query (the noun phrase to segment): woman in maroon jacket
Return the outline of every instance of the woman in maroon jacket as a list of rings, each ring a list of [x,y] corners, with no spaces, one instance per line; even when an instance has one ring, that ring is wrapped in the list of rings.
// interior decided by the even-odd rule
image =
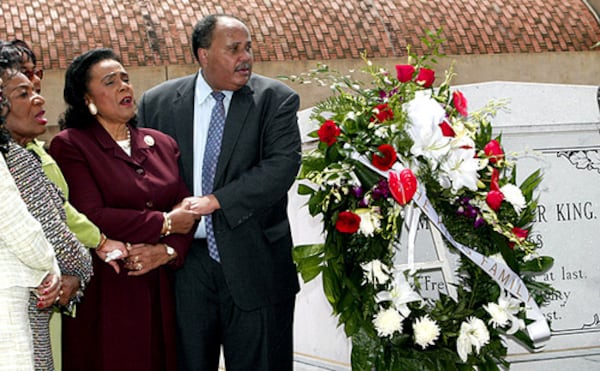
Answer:
[[[121,263],[125,269],[118,273],[94,256],[94,275],[75,318],[65,318],[63,324],[63,370],[171,370],[176,368],[174,303],[172,287],[172,271],[181,266],[191,241],[190,232],[199,216],[178,204],[189,194],[178,172],[179,149],[172,138],[155,130],[136,127],[134,93],[127,73],[111,49],[95,49],[76,57],[66,72],[64,93],[67,109],[61,120],[62,131],[52,140],[50,152],[61,168],[70,188],[70,201],[91,220],[113,238],[130,243],[129,256]]]

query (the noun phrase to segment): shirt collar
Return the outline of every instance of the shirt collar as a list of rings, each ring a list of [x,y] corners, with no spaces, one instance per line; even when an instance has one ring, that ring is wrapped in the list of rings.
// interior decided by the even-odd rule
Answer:
[[[203,104],[209,97],[213,91],[206,81],[203,76],[202,69],[200,69],[198,73],[198,77],[196,81],[195,94],[198,104]],[[223,92],[226,96],[225,100],[230,100],[233,94],[233,91],[228,91],[224,90]]]

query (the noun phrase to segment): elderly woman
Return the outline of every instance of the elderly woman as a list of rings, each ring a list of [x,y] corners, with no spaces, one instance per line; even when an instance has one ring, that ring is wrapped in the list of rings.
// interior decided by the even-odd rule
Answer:
[[[29,150],[37,156],[47,177],[60,188],[67,200],[69,191],[65,180],[59,168],[54,160],[43,147],[44,143],[35,139],[46,131],[46,120],[43,113],[44,98],[40,95],[42,74],[36,65],[37,59],[35,54],[24,41],[16,39],[9,42],[0,42],[0,57],[5,59],[26,76],[33,85],[33,89],[38,95],[31,95],[30,99],[17,99],[12,102],[14,106],[7,120],[6,126],[17,143]],[[123,243],[106,237],[85,215],[78,211],[65,199],[64,206],[68,227],[81,243],[90,248],[96,248],[95,252],[104,260],[111,251],[119,250],[122,257],[126,257],[128,253]],[[70,315],[75,315],[75,306],[83,292],[83,286],[77,277],[64,274],[62,285],[63,292],[58,303],[63,313]],[[51,326],[55,363],[60,369],[60,315],[55,313],[52,317]],[[116,262],[110,262],[114,269],[120,269]],[[20,81],[23,76],[16,76],[14,82]]]
[[[76,276],[77,280],[85,284],[89,281],[92,273],[91,260],[89,253],[69,230],[65,223],[65,216],[62,204],[63,200],[60,191],[50,182],[41,169],[40,164],[32,154],[11,140],[6,146],[7,150],[5,156],[6,162],[21,196],[25,202],[29,211],[42,226],[45,236],[53,246],[61,273],[70,276]],[[46,299],[40,300],[33,293],[30,297],[28,308],[34,348],[34,363],[35,369],[53,370],[53,366],[48,325],[51,311],[47,307],[55,302],[48,303]],[[8,123],[8,118],[28,106],[26,102],[35,100],[38,95],[34,91],[33,84],[19,71],[8,67],[1,75],[3,82],[2,86],[4,97],[9,107],[6,117]],[[43,115],[39,115],[35,105],[30,105],[29,109],[38,120],[43,120]]]
[[[179,150],[173,139],[155,130],[136,128],[134,93],[128,74],[111,49],[94,49],[75,58],[66,73],[64,93],[67,109],[61,121],[61,127],[66,129],[57,134],[51,143],[50,152],[59,165],[70,187],[70,202],[108,234],[131,245],[122,273],[115,273],[98,259],[94,259],[95,275],[87,289],[85,299],[78,308],[77,318],[63,320],[63,370],[172,370],[176,369],[174,302],[172,288],[173,270],[181,266],[191,241],[191,231],[199,216],[193,212],[177,206],[189,193],[178,173]]]
[[[34,369],[33,354],[33,344],[28,311],[28,305],[31,289],[38,295],[38,305],[48,307],[58,295],[60,287],[60,273],[53,249],[45,237],[40,223],[29,213],[4,160],[4,155],[9,151],[10,137],[4,126],[4,118],[7,108],[0,88],[0,200],[0,280],[0,370],[30,370]],[[0,76],[4,72],[7,61],[3,60],[0,63]]]

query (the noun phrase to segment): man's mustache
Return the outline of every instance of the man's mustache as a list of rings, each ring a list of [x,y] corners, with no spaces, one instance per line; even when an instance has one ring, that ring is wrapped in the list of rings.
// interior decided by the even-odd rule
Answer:
[[[251,68],[251,64],[249,63],[243,63],[237,66],[236,66],[235,70],[236,72],[240,70],[245,69],[250,70]]]

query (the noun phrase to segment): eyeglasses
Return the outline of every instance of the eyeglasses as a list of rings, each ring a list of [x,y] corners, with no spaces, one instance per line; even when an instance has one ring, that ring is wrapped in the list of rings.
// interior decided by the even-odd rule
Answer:
[[[29,80],[33,80],[34,75],[38,77],[40,80],[43,79],[44,73],[43,69],[35,69],[31,70],[23,70],[22,73],[26,75]]]

